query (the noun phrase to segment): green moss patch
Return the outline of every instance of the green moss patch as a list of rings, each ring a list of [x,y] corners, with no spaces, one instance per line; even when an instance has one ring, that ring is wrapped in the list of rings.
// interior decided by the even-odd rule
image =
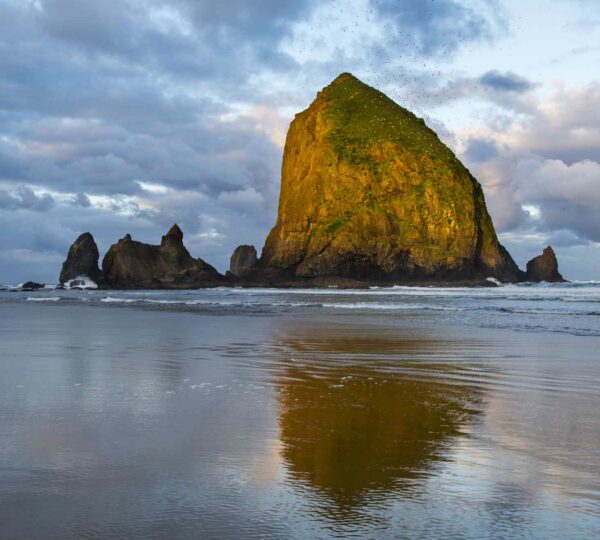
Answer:
[[[354,213],[348,210],[343,213],[342,215],[335,218],[328,223],[325,227],[325,231],[330,234],[342,228],[345,224],[349,222],[352,217],[353,217]]]
[[[327,137],[339,158],[353,165],[361,165],[366,166],[377,174],[379,170],[379,164],[371,155],[370,148],[374,143],[388,141],[413,152],[426,154],[434,159],[443,161],[456,166],[457,160],[453,153],[440,141],[435,133],[425,125],[424,121],[405,109],[377,90],[363,83],[349,74],[343,74],[323,91],[323,98],[327,101],[328,107],[326,115],[333,125]]]

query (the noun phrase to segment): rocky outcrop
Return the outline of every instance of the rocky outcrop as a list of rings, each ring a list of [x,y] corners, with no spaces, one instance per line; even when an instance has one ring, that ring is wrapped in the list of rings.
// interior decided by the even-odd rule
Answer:
[[[99,271],[97,246],[89,233],[82,234],[70,249],[60,277],[61,284],[85,274],[108,288],[199,288],[225,284],[257,286],[322,286],[357,287],[393,283],[467,285],[528,280],[563,281],[551,247],[527,264],[527,273],[521,272],[508,252],[499,242],[479,183],[423,120],[346,72],[319,93],[311,105],[292,120],[285,143],[277,221],[267,238],[259,261],[254,246],[240,245],[232,255],[226,278],[203,260],[193,258],[183,244],[183,232],[175,224],[157,245],[144,244],[127,235],[109,249]]]
[[[528,281],[539,282],[543,281],[548,282],[564,282],[565,280],[558,270],[558,264],[555,253],[551,246],[547,246],[541,255],[535,257],[527,263],[526,280]]]
[[[230,260],[230,271],[234,276],[241,277],[246,276],[255,269],[258,259],[255,247],[251,245],[239,245],[234,251]]]
[[[42,289],[45,287],[45,284],[31,281],[30,281],[23,283],[21,286],[21,290],[26,291],[34,291]]]
[[[102,275],[98,266],[99,254],[97,246],[92,234],[87,232],[80,235],[71,246],[66,259],[63,264],[59,279],[60,284],[64,284],[73,279],[82,276],[87,276],[96,283],[102,282]]]
[[[193,258],[183,244],[183,234],[180,228],[175,224],[162,239],[160,245],[151,245],[133,240],[129,234],[110,247],[103,260],[102,266],[105,282],[109,287],[118,288],[194,288],[216,286],[223,282],[224,278],[216,269],[202,260]]]
[[[342,74],[320,93],[308,109],[297,115],[290,125],[285,145],[277,222],[266,240],[260,263],[265,275],[297,280],[330,277],[392,282],[416,280],[441,280],[497,278],[502,281],[518,281],[523,274],[498,240],[479,183],[422,120],[349,74]]]

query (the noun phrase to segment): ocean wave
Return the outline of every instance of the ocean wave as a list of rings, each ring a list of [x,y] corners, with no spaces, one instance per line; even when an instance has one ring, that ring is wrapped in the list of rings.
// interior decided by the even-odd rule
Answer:
[[[355,317],[417,317],[434,320],[464,323],[477,326],[499,325],[504,328],[532,328],[536,325],[551,332],[559,330],[580,335],[593,335],[600,332],[600,287],[583,284],[538,285],[507,285],[502,287],[473,289],[461,288],[439,288],[398,286],[392,289],[240,289],[232,288],[173,291],[160,290],[144,291],[139,290],[123,291],[66,290],[53,292],[17,293],[7,291],[0,294],[0,301],[9,303],[32,302],[52,303],[65,309],[74,304],[99,307],[142,309],[152,311],[192,312],[211,314],[261,315],[265,314],[313,317],[351,315]]]
[[[423,304],[398,304],[366,302],[344,303],[328,303],[326,302],[321,305],[326,308],[345,309],[383,310],[388,310],[392,311],[397,310],[424,310],[447,311],[464,311],[466,308]]]
[[[147,304],[161,306],[188,306],[243,307],[320,307],[323,305],[319,302],[285,301],[277,301],[273,302],[267,301],[249,301],[226,299],[166,299],[144,298],[137,298],[117,297],[112,296],[99,299],[100,302],[107,303],[134,303],[142,305]],[[80,298],[80,301],[90,301],[92,298]]]
[[[110,296],[99,300],[104,303],[147,305],[164,306],[196,306],[242,308],[291,308],[295,307],[304,308],[351,309],[376,310],[387,310],[391,311],[404,310],[463,311],[467,308],[455,306],[444,306],[432,304],[412,303],[354,302],[335,302],[287,301],[252,300],[246,299],[170,299],[144,298],[134,298]]]
[[[78,288],[87,289],[97,289],[98,285],[90,278],[86,275],[79,275],[65,283],[64,285],[66,289],[74,289]]]
[[[145,303],[162,305],[166,305],[207,306],[240,306],[240,307],[248,305],[264,305],[264,303],[258,303],[244,302],[233,300],[213,300],[201,299],[189,300],[175,299],[171,300],[159,299],[145,299],[140,301]]]
[[[600,316],[600,311],[585,311],[581,310],[573,311],[555,311],[542,308],[537,309],[533,308],[519,308],[507,307],[494,308],[483,308],[486,309],[490,309],[506,313],[515,314],[542,315],[571,316]]]

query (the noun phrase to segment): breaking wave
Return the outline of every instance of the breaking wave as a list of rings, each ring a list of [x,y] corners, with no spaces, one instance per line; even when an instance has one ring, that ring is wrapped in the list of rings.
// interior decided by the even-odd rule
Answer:
[[[205,314],[266,315],[284,314],[296,317],[357,317],[420,318],[437,322],[480,327],[489,326],[525,331],[565,332],[576,335],[600,335],[600,283],[579,282],[564,284],[524,284],[474,288],[411,287],[403,286],[347,290],[338,288],[300,289],[221,288],[193,290],[135,290],[117,291],[95,290],[62,290],[26,293],[11,289],[0,292],[0,302],[18,303],[35,302],[59,303],[62,310],[78,304],[83,309],[103,306],[107,308],[124,307],[157,311],[194,312]]]

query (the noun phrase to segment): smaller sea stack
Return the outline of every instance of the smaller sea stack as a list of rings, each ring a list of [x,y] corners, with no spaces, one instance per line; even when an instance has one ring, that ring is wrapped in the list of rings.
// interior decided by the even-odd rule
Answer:
[[[215,286],[221,284],[224,278],[216,269],[201,259],[194,259],[183,244],[183,233],[176,223],[162,239],[160,245],[152,245],[133,240],[129,233],[110,247],[102,262],[104,278],[108,286],[114,288],[146,288],[150,289],[163,288],[198,288]]]
[[[59,280],[61,285],[66,283],[75,278],[85,276],[89,277],[93,281],[97,283],[102,282],[102,274],[98,266],[99,254],[98,248],[94,239],[91,233],[85,232],[79,236],[69,249],[67,257],[63,264]]]
[[[527,263],[526,281],[539,282],[543,281],[548,282],[565,282],[565,280],[558,270],[558,264],[556,256],[551,246],[547,246],[541,255],[535,257]]]
[[[248,275],[255,267],[258,261],[257,252],[254,246],[250,245],[239,245],[234,251],[230,260],[230,273],[238,277],[242,277]]]

